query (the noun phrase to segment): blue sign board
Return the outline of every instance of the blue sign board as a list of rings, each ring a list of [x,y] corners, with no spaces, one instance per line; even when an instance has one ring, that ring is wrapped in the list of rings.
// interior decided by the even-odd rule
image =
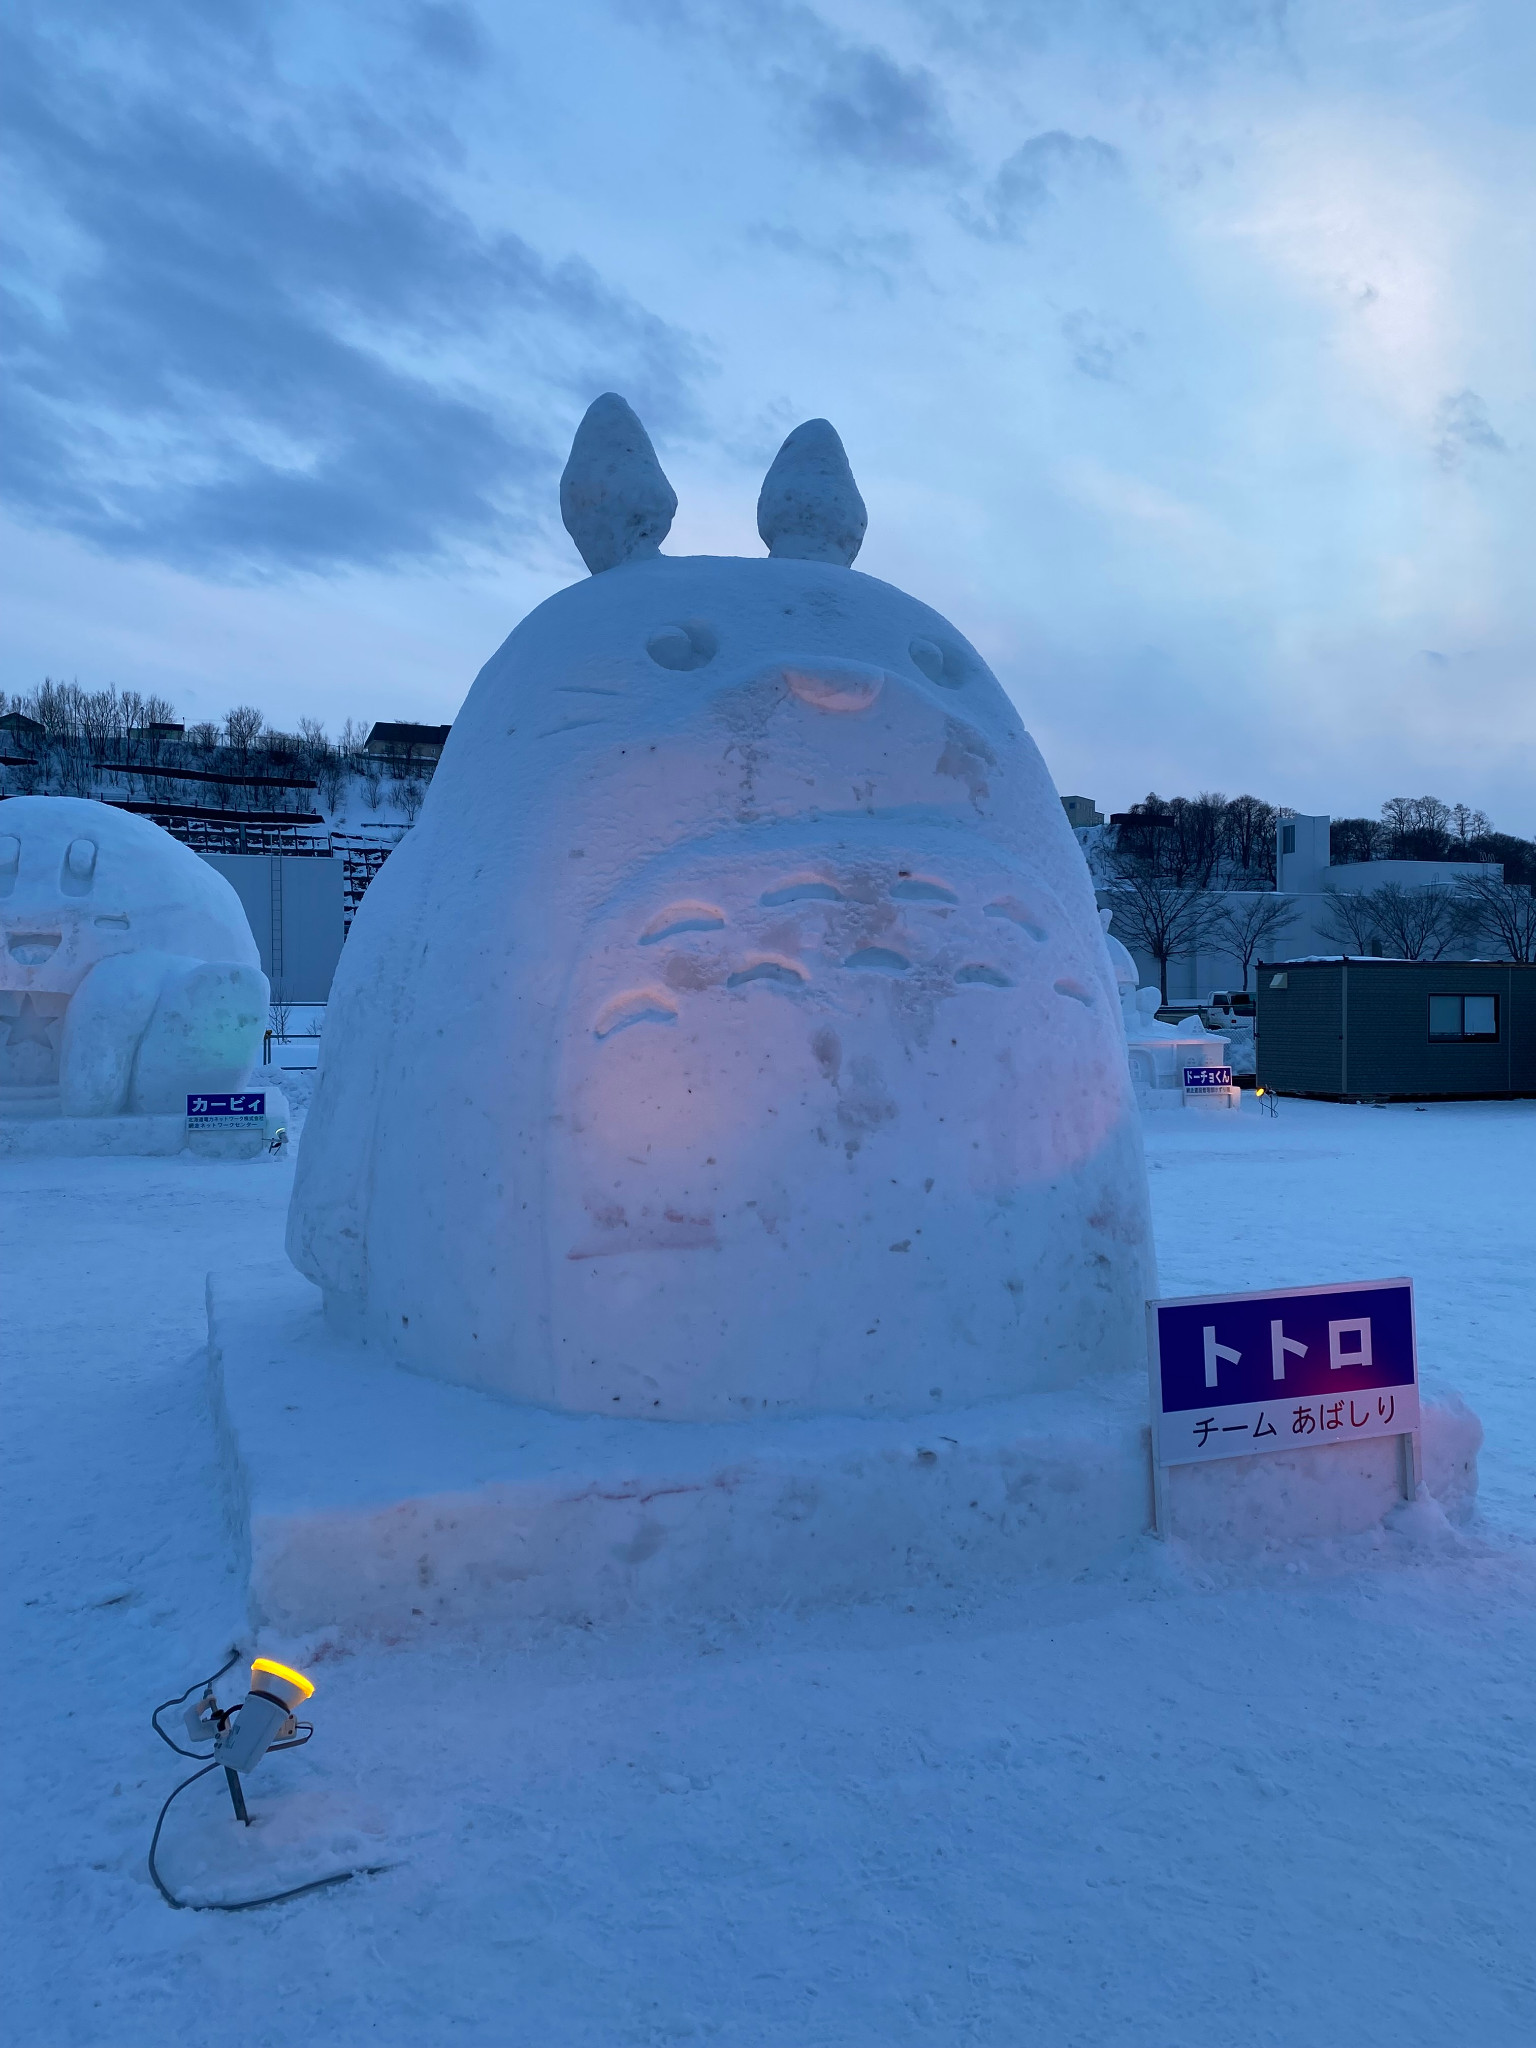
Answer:
[[[1211,1066],[1207,1067],[1184,1067],[1183,1072],[1183,1087],[1186,1092],[1213,1092],[1230,1088],[1232,1084],[1232,1071],[1230,1066]]]
[[[189,1130],[246,1130],[265,1125],[265,1096],[262,1091],[251,1092],[194,1094],[187,1097],[187,1126]]]
[[[1158,1467],[1386,1435],[1415,1435],[1419,1421],[1412,1281],[1407,1278],[1149,1302],[1148,1323],[1155,1461]]]

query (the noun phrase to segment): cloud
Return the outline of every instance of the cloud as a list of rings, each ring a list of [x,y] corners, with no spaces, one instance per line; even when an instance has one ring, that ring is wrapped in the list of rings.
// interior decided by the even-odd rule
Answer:
[[[903,63],[880,43],[854,40],[804,0],[618,0],[625,13],[644,23],[652,35],[716,45],[753,89],[769,88],[790,108],[801,136],[826,161],[859,164],[876,171],[932,172],[963,164],[965,157],[949,113],[944,86],[934,71],[922,63]]]
[[[3,490],[23,518],[63,528],[107,550],[212,570],[330,569],[437,557],[543,527],[568,424],[595,392],[617,384],[658,429],[694,424],[693,390],[706,368],[700,349],[574,258],[551,260],[514,232],[479,227],[432,182],[430,161],[377,114],[349,129],[346,109],[286,90],[263,119],[249,90],[236,102],[207,97],[205,59],[195,94],[173,64],[155,73],[98,38],[91,62],[71,61],[17,36],[4,53],[9,146],[26,203],[7,301],[8,412]]]
[[[419,0],[409,19],[409,32],[417,48],[431,60],[453,69],[470,70],[484,63],[488,55],[488,45],[482,25],[472,9],[456,0]]]
[[[1127,361],[1132,351],[1145,345],[1146,336],[1115,318],[1079,308],[1064,314],[1060,321],[1060,329],[1071,353],[1074,366],[1079,373],[1095,381],[1122,382]]]
[[[1436,414],[1437,439],[1434,450],[1441,467],[1447,471],[1456,470],[1463,465],[1469,453],[1507,454],[1509,445],[1492,427],[1484,401],[1474,390],[1465,389],[1442,398]]]
[[[959,154],[938,80],[924,66],[902,67],[884,50],[871,46],[841,48],[829,63],[823,80],[803,100],[803,124],[811,142],[826,158],[847,158],[875,169],[931,170],[955,163]]]
[[[757,222],[745,228],[747,241],[776,250],[782,255],[814,264],[850,282],[876,282],[888,296],[896,292],[899,281],[910,281],[914,254],[912,236],[899,232],[864,234],[846,229],[829,236],[810,235],[783,223]]]
[[[1022,53],[1036,68],[1057,49],[1091,52],[1093,63],[1111,76],[1132,65],[1142,74],[1201,79],[1234,62],[1292,69],[1290,0],[1043,0],[1004,0],[911,0],[916,12],[928,18],[947,49],[961,52],[990,75],[1016,66]]]
[[[1054,129],[1032,137],[1004,161],[982,195],[982,213],[962,212],[962,224],[984,239],[1019,241],[1038,216],[1056,201],[1063,189],[1117,176],[1123,172],[1123,158],[1116,148],[1092,136],[1079,137]]]

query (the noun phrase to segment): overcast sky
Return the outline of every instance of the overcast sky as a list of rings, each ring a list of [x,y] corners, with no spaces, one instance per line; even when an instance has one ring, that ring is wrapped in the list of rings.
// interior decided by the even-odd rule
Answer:
[[[589,399],[613,387],[641,412],[681,501],[668,552],[760,553],[753,512],[763,470],[794,423],[825,414],[841,431],[871,516],[859,567],[933,602],[983,649],[1067,790],[1119,807],[1141,795],[1219,787],[1342,815],[1423,790],[1484,806],[1504,828],[1535,834],[1536,10],[1529,0],[914,0],[488,1],[12,3],[0,56],[7,155],[2,687],[32,688],[44,673],[163,691],[194,717],[249,700],[272,717],[451,719],[476,670],[529,607],[583,571],[558,519],[557,477]]]

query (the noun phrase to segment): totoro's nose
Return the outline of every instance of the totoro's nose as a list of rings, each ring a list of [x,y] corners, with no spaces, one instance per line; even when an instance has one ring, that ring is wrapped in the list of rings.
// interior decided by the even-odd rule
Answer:
[[[871,664],[839,659],[784,662],[781,671],[786,685],[794,696],[819,711],[837,713],[861,712],[872,707],[891,678],[886,670]]]
[[[51,957],[61,942],[61,933],[13,932],[8,936],[7,945],[10,956],[22,966],[35,966],[43,964]]]

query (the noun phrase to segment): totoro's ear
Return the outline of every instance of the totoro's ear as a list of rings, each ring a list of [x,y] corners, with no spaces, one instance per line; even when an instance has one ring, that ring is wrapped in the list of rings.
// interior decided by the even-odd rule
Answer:
[[[797,427],[785,440],[767,473],[758,502],[758,530],[772,557],[852,564],[861,546],[867,523],[866,508],[853,478],[841,440],[828,421],[816,418]]]
[[[615,393],[605,393],[590,405],[577,430],[560,485],[562,519],[591,573],[597,574],[628,561],[654,557],[670,529],[677,506],[677,498],[663,472],[646,431],[626,401]]]

